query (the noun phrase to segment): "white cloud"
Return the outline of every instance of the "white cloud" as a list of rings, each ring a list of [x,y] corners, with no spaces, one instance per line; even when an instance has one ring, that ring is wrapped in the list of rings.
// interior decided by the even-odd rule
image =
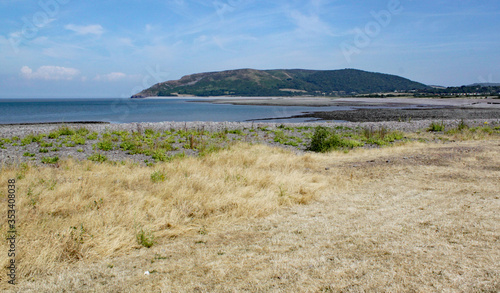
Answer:
[[[64,26],[65,29],[76,32],[78,34],[83,35],[92,34],[100,36],[104,33],[104,30],[102,26],[97,24],[93,25],[82,26],[71,24],[69,24]]]
[[[94,80],[101,81],[115,81],[123,79],[127,77],[128,76],[124,73],[118,72],[113,72],[108,74],[102,75],[97,75],[94,79]]]
[[[319,16],[314,14],[306,15],[298,11],[291,11],[290,16],[294,22],[297,27],[298,31],[306,35],[308,35],[312,33],[317,34],[324,34],[328,35],[333,36],[335,35],[329,25],[321,20]]]
[[[25,78],[30,79],[55,80],[71,80],[75,77],[80,74],[79,70],[72,68],[63,67],[57,66],[43,66],[39,67],[35,72],[29,66],[23,66],[20,71],[21,71],[21,75]]]

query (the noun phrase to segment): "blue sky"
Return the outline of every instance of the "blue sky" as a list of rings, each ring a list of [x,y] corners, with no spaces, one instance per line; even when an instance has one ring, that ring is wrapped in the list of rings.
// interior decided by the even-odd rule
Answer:
[[[485,82],[500,82],[500,1],[432,0],[331,1],[323,0],[300,1],[227,0],[101,1],[54,0],[0,0],[0,97],[127,97],[157,82],[175,79],[187,74],[240,68],[273,69],[283,68],[330,69],[353,68],[399,75],[419,82],[449,86]]]

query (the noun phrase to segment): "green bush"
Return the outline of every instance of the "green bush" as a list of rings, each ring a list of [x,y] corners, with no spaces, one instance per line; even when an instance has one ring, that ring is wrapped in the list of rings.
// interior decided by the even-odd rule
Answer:
[[[56,157],[43,157],[41,158],[41,162],[45,164],[55,164],[59,161],[59,157],[55,156]]]
[[[153,151],[152,156],[152,158],[156,161],[166,161],[167,159],[167,157],[164,150],[160,149],[161,150],[157,150]]]
[[[107,157],[106,156],[99,153],[95,153],[91,155],[87,158],[87,159],[91,161],[98,162],[103,162],[107,161]]]
[[[34,157],[35,155],[35,154],[27,152],[26,151],[23,155],[23,156],[28,157]]]
[[[109,151],[113,149],[114,145],[112,141],[106,140],[104,140],[97,143],[97,148],[104,151]]]
[[[428,129],[429,132],[438,132],[446,130],[443,122],[439,123],[435,122],[432,122]]]
[[[44,148],[40,148],[39,151],[41,153],[47,153],[50,151],[48,149]]]
[[[120,144],[120,148],[125,151],[134,150],[136,148],[136,144],[131,141],[124,141]]]
[[[25,137],[21,140],[21,144],[22,146],[31,144],[33,142],[41,142],[44,136],[42,135],[40,135],[36,136],[31,134]]]
[[[458,130],[461,131],[469,128],[469,126],[465,123],[463,119],[462,119],[457,127]]]
[[[60,134],[59,131],[53,131],[49,133],[48,138],[50,139],[54,139],[59,138]]]
[[[151,180],[153,183],[166,181],[165,180],[166,178],[164,173],[160,171],[156,171],[151,174]]]
[[[90,134],[87,136],[88,141],[89,140],[96,140],[98,137],[98,133],[96,132],[94,132]]]
[[[344,139],[334,131],[322,126],[318,126],[315,130],[310,143],[307,150],[317,152],[327,152],[335,149],[344,148],[352,148],[362,146],[363,144],[357,141],[353,140],[348,140]]]
[[[76,134],[78,134],[80,136],[85,136],[91,132],[86,128],[82,127],[76,130]]]
[[[85,137],[81,136],[77,134],[76,134],[72,136],[71,139],[75,144],[80,145],[84,145],[86,142]]]
[[[52,147],[53,145],[53,143],[45,142],[46,141],[42,141],[38,144],[40,144],[40,147],[45,147],[43,148]]]
[[[137,243],[147,248],[149,248],[153,246],[154,244],[155,243],[153,234],[151,232],[145,231],[141,228],[141,230],[137,233],[136,234]]]
[[[59,135],[65,136],[63,135],[69,135],[67,136],[75,134],[75,131],[72,129],[66,126],[64,127],[59,128],[58,133],[59,131]]]

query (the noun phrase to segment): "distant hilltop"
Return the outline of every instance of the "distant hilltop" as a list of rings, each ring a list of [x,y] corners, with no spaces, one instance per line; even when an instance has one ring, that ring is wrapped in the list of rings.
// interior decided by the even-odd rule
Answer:
[[[408,92],[430,88],[423,84],[398,76],[352,69],[332,70],[279,69],[272,70],[239,69],[216,72],[200,73],[185,76],[178,80],[173,80],[159,83],[132,96],[132,98],[143,98],[153,96],[277,96],[338,96],[394,92]]]

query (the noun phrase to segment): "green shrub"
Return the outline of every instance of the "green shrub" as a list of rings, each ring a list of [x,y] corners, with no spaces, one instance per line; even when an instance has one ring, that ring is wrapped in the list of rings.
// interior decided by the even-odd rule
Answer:
[[[60,135],[59,131],[53,131],[49,133],[48,138],[51,139],[55,139],[60,137]]]
[[[50,143],[48,142],[42,141],[39,143],[40,147],[45,147],[43,148],[52,147],[53,145],[53,144],[51,141]]]
[[[27,152],[26,151],[23,155],[23,156],[28,157],[34,157],[35,155],[35,154]]]
[[[87,158],[87,159],[91,161],[98,162],[103,162],[107,161],[107,157],[106,156],[99,153],[95,153],[91,155]]]
[[[152,156],[152,158],[156,161],[166,161],[167,159],[167,157],[164,150],[160,149],[161,150],[157,150],[153,151]]]
[[[77,134],[76,134],[72,136],[71,139],[75,144],[79,145],[83,145],[87,142],[86,141],[85,137],[81,136]]]
[[[41,153],[47,153],[50,151],[48,149],[44,148],[40,148],[39,151]]]
[[[33,142],[38,142],[42,139],[38,137],[31,134],[25,137],[21,140],[21,145],[23,146],[31,144]]]
[[[284,144],[287,140],[287,138],[285,134],[284,134],[282,130],[276,130],[274,133],[274,142],[281,143],[279,144]]]
[[[438,132],[446,130],[443,122],[439,123],[435,122],[432,122],[428,129],[429,132]]]
[[[344,139],[334,131],[322,126],[317,126],[310,143],[307,149],[308,150],[316,152],[327,152],[334,149],[345,148],[352,148],[362,146],[363,144],[357,141],[353,140],[348,140]]]
[[[66,126],[59,128],[58,133],[59,131],[59,135],[65,136],[63,135],[69,135],[67,136],[75,134],[75,131],[72,129]]]
[[[155,136],[155,132],[156,133],[153,129],[148,129],[150,128],[146,129],[145,129],[144,133],[146,137],[151,137]]]
[[[134,144],[132,141],[124,141],[120,144],[120,148],[125,151],[132,150],[136,148],[135,142]]]
[[[45,164],[55,164],[59,161],[59,157],[55,156],[56,157],[43,157],[41,158],[41,162]]]
[[[113,149],[114,145],[112,141],[106,140],[104,140],[97,143],[97,148],[104,151],[109,151]]]
[[[225,133],[229,134],[244,135],[244,132],[243,131],[239,129],[234,129],[236,130],[226,130]]]
[[[165,180],[166,178],[164,173],[160,171],[156,171],[151,174],[151,180],[153,183],[166,181]]]
[[[98,133],[96,132],[94,132],[90,134],[87,136],[88,141],[89,140],[96,140],[98,137]]]
[[[330,150],[327,140],[330,134],[330,132],[325,127],[319,126],[315,129],[315,130],[310,143],[307,149],[311,151],[318,152],[325,152],[329,150]]]
[[[137,233],[136,234],[137,243],[147,248],[149,248],[153,246],[154,244],[155,243],[153,234],[151,232],[145,231],[141,228],[141,230]]]
[[[469,128],[469,126],[465,123],[463,119],[462,118],[458,126],[457,127],[458,130],[461,131]]]
[[[86,128],[82,127],[76,130],[76,134],[78,134],[80,136],[85,136],[89,134],[91,132]]]

